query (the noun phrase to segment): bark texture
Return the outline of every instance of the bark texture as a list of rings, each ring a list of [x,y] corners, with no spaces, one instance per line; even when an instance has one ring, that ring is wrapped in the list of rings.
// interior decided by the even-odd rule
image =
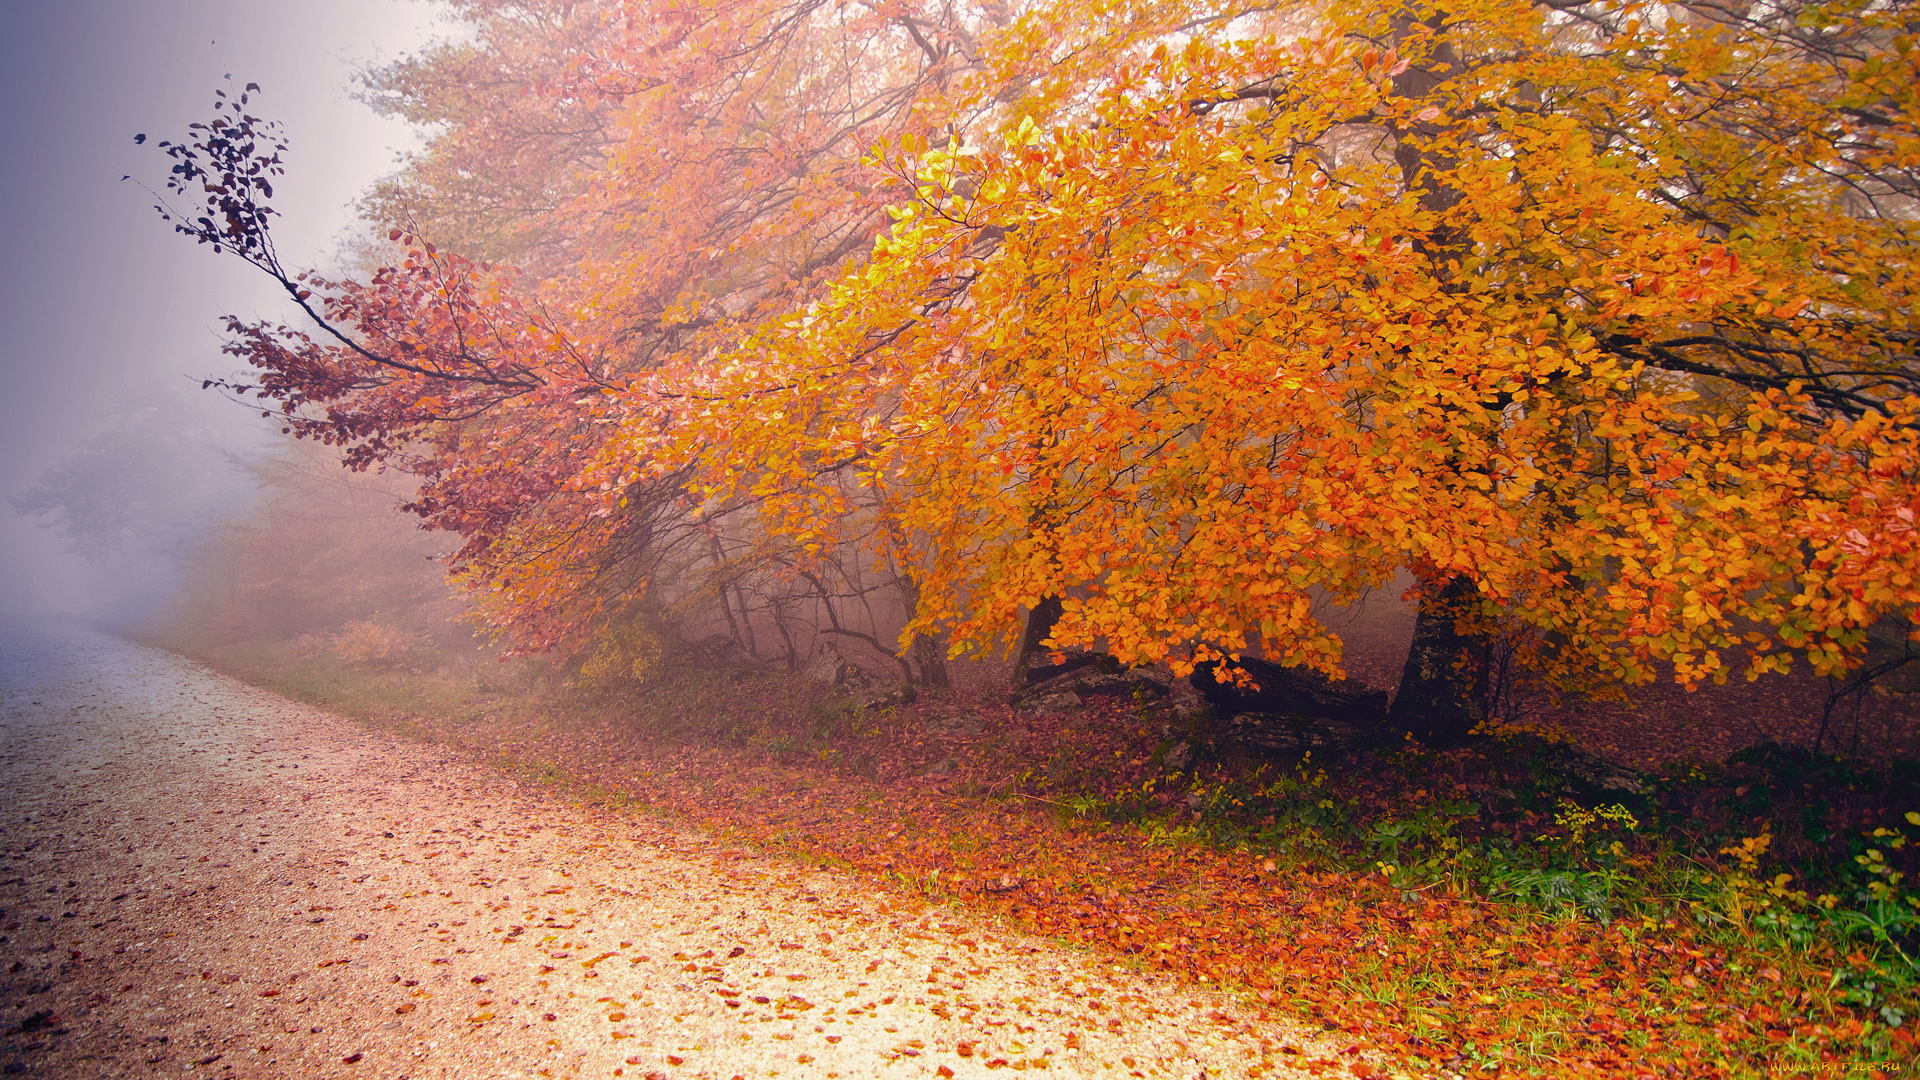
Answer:
[[[1478,598],[1477,587],[1471,578],[1460,574],[1447,580],[1440,588],[1423,591],[1417,612],[1414,636],[1399,687],[1387,716],[1388,725],[1431,745],[1446,746],[1464,742],[1475,727],[1486,719],[1486,643],[1459,630],[1458,615]]]

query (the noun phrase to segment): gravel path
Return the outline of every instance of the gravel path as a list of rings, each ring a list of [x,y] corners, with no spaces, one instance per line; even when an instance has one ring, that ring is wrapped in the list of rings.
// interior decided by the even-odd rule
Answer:
[[[1261,1020],[1231,1000],[1128,971],[953,910],[886,895],[857,880],[725,847],[667,822],[589,814],[446,749],[395,740],[225,678],[180,658],[69,625],[0,624],[0,1058],[5,1074],[70,1078],[161,1075],[237,1077],[969,1077],[1004,1068],[1101,1077],[1286,1075],[1309,1058],[1334,1058],[1343,1046]]]

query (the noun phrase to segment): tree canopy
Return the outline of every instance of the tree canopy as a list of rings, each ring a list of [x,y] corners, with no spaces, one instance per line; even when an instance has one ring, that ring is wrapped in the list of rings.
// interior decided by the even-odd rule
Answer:
[[[1848,669],[1873,624],[1920,608],[1920,369],[1913,309],[1920,118],[1911,8],[1875,2],[1600,4],[1370,0],[1330,6],[1151,0],[972,5],[737,1],[683,5],[471,0],[477,41],[405,62],[375,81],[380,101],[445,133],[373,202],[396,258],[362,280],[324,280],[283,268],[272,250],[266,201],[283,146],[240,96],[171,154],[178,193],[208,202],[175,223],[275,274],[320,328],[234,324],[231,349],[262,373],[251,386],[295,432],[342,446],[351,465],[401,465],[421,477],[418,513],[465,539],[455,569],[520,649],[549,649],[589,637],[677,565],[797,581],[852,560],[892,575],[910,601],[909,638],[987,650],[1017,636],[1022,612],[1054,605],[1048,643],[1098,645],[1126,662],[1192,663],[1248,651],[1337,673],[1342,643],[1315,615],[1316,599],[1351,600],[1409,570],[1450,680],[1474,692],[1473,642],[1506,633],[1562,684]]]

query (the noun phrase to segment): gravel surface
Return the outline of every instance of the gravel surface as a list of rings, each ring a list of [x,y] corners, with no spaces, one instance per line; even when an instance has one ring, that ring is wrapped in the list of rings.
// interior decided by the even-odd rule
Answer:
[[[186,660],[68,624],[0,624],[0,1070],[9,1075],[82,1078],[164,1074],[233,1077],[969,1077],[1007,1069],[1105,1077],[1289,1075],[1309,1059],[1347,1075],[1354,1048],[1261,1018],[1239,1003],[1002,928],[971,914],[888,894],[862,881],[727,847],[669,822],[585,812],[443,747],[398,741],[212,673]]]

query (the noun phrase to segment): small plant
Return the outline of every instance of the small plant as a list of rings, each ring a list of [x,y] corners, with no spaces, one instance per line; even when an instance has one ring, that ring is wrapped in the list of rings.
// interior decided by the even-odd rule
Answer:
[[[598,640],[592,653],[580,669],[579,680],[584,689],[605,689],[641,686],[657,676],[670,653],[667,635],[655,620],[642,618],[610,629]]]
[[[1855,861],[1871,876],[1866,888],[1875,899],[1891,899],[1901,893],[1900,884],[1905,875],[1894,869],[1892,863],[1885,857],[1885,852],[1897,852],[1906,846],[1907,838],[1899,831],[1882,827],[1868,834],[1869,846],[1863,854],[1855,856]],[[1907,819],[1911,824],[1920,825],[1920,813],[1908,812]],[[1920,904],[1920,896],[1909,892],[1906,898]]]
[[[1373,860],[1375,867],[1387,869],[1389,878],[1402,887],[1417,887],[1454,875],[1459,868],[1466,843],[1459,834],[1460,826],[1477,817],[1480,807],[1476,804],[1459,800],[1440,800],[1419,808],[1411,817],[1383,820],[1374,824],[1364,839],[1366,858]]]
[[[1863,835],[1862,852],[1853,857],[1865,878],[1864,887],[1854,894],[1859,906],[1848,908],[1835,907],[1830,917],[1843,934],[1891,949],[1905,969],[1899,973],[1910,985],[1920,974],[1913,947],[1915,937],[1920,935],[1920,890],[1902,886],[1907,875],[1894,868],[1892,855],[1906,848],[1910,840],[1903,830],[1881,827]],[[1920,826],[1920,812],[1908,811],[1904,818],[1910,826]]]
[[[1736,868],[1724,877],[1723,909],[1727,920],[1736,927],[1745,930],[1759,917],[1772,915],[1777,926],[1780,912],[1794,908],[1804,909],[1812,903],[1805,891],[1788,888],[1795,875],[1783,872],[1766,879],[1759,868],[1773,840],[1770,832],[1762,831],[1759,835],[1745,838],[1737,845],[1722,848],[1719,853],[1730,856],[1736,861]]]
[[[1076,793],[1063,801],[1062,806],[1079,819],[1104,816],[1108,807],[1107,800],[1085,793]]]
[[[1615,804],[1588,809],[1569,799],[1561,799],[1553,818],[1560,831],[1541,834],[1535,838],[1542,845],[1551,865],[1568,870],[1580,869],[1598,862],[1614,864],[1626,858],[1625,841],[1639,826],[1639,821],[1624,805]]]
[[[330,648],[334,655],[350,666],[371,669],[395,668],[405,665],[412,653],[424,643],[421,637],[386,625],[366,620],[354,620],[347,623],[330,638]]]
[[[1615,890],[1621,883],[1618,875],[1607,871],[1539,870],[1523,870],[1496,877],[1493,892],[1531,905],[1551,914],[1580,914],[1599,922],[1609,922],[1615,913]]]
[[[1189,825],[1184,826],[1176,825],[1170,826],[1162,821],[1155,820],[1145,823],[1141,828],[1144,844],[1150,848],[1162,847],[1194,842],[1200,837],[1201,831],[1197,826]]]

